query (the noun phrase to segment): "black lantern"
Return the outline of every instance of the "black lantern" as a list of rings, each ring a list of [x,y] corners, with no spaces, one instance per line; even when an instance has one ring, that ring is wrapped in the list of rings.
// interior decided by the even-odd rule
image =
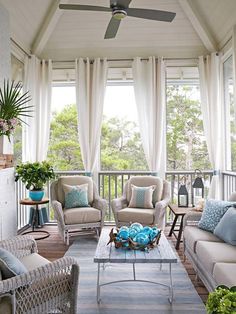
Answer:
[[[188,207],[188,192],[186,186],[186,178],[185,175],[182,179],[182,182],[180,183],[180,187],[178,191],[178,207]]]
[[[192,186],[192,205],[193,207],[196,206],[201,199],[204,198],[204,186],[202,178],[202,172],[198,169],[195,170],[195,175],[197,175],[194,182]]]

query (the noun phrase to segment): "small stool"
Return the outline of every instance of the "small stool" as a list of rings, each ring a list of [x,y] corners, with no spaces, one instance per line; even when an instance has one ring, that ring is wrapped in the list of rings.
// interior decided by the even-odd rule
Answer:
[[[177,240],[175,248],[178,250],[179,248],[180,242],[182,242],[181,240],[183,229],[183,219],[186,213],[187,213],[194,208],[182,207],[178,207],[177,205],[173,204],[169,204],[168,206],[173,214],[174,214],[174,218],[169,234],[170,237],[173,234]],[[179,229],[176,229],[176,224],[179,217],[181,217]],[[175,231],[179,231],[178,232],[176,235]]]
[[[35,206],[32,221],[32,229],[31,231],[27,231],[21,234],[23,235],[33,233],[41,233],[45,234],[45,235],[41,237],[35,238],[35,240],[39,240],[47,238],[50,236],[49,232],[45,230],[35,230],[35,228],[39,223],[39,214],[40,208],[39,210],[39,205],[43,204],[47,204],[49,203],[49,199],[47,198],[45,198],[40,201],[34,201],[30,199],[24,199],[20,201],[21,206],[22,205],[30,206]]]

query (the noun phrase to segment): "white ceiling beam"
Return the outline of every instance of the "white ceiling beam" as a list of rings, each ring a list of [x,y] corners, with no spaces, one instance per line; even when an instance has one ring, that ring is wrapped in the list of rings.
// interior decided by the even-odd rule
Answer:
[[[194,3],[187,0],[178,0],[181,7],[195,30],[199,36],[204,45],[209,52],[212,52],[217,51],[217,45],[215,40],[205,22],[199,12],[193,4]]]
[[[40,55],[44,48],[56,25],[60,18],[63,13],[63,10],[59,9],[60,0],[56,0],[56,1],[53,0],[53,2],[50,8],[48,13],[45,18],[40,29],[33,42],[32,49],[32,53],[36,55]],[[63,0],[63,3],[66,3],[70,0]]]

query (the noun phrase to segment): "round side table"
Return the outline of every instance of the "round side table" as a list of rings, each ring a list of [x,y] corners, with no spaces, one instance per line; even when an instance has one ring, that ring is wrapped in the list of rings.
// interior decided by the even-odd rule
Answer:
[[[33,233],[38,233],[45,234],[44,236],[35,238],[35,240],[39,240],[47,238],[50,236],[49,232],[45,230],[35,230],[35,228],[37,224],[39,221],[39,214],[40,208],[39,210],[39,205],[43,204],[47,204],[49,203],[49,199],[48,198],[44,198],[40,201],[34,201],[30,199],[22,199],[20,202],[21,205],[32,206],[34,206],[34,211],[32,221],[32,230],[30,231],[23,232],[22,235]]]

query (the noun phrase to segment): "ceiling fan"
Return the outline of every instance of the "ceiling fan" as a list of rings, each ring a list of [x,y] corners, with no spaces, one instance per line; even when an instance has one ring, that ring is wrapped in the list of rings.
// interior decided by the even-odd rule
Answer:
[[[176,13],[165,11],[137,8],[129,8],[129,5],[132,0],[110,0],[110,7],[105,7],[88,5],[72,4],[59,4],[59,9],[74,10],[94,11],[107,12],[112,12],[112,17],[108,25],[104,38],[107,39],[113,38],[116,36],[121,20],[127,16],[129,16],[146,19],[159,21],[170,22],[174,19]]]

